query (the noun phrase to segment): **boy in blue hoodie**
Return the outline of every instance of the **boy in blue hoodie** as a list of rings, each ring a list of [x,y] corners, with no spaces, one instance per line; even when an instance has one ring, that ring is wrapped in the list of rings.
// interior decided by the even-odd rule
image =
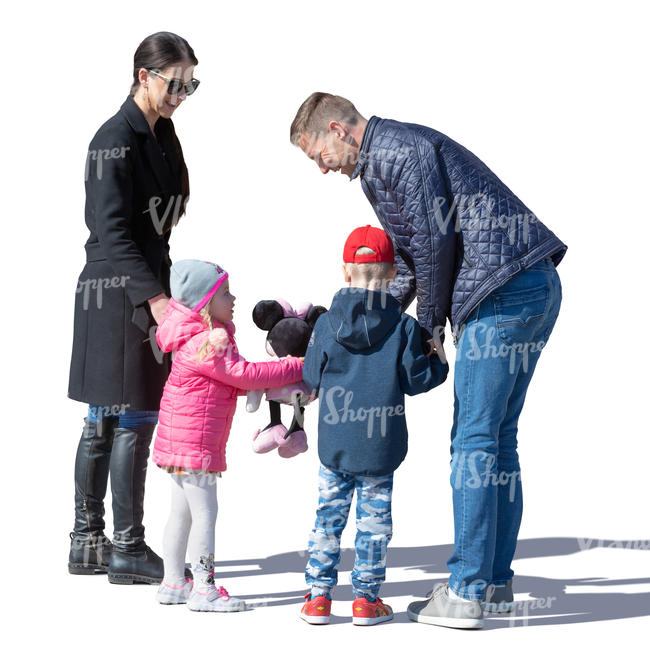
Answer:
[[[432,389],[446,379],[448,368],[436,355],[426,357],[422,332],[417,320],[401,312],[399,303],[386,289],[397,273],[392,242],[383,230],[368,225],[354,230],[345,243],[343,273],[348,286],[335,293],[330,309],[316,322],[304,361],[303,378],[307,385],[319,394],[319,502],[315,526],[309,538],[306,580],[311,590],[301,611],[301,618],[312,624],[328,624],[331,607],[331,590],[337,582],[337,568],[340,558],[340,537],[347,521],[354,490],[357,494],[355,562],[351,577],[355,599],[353,603],[353,624],[370,625],[393,619],[392,609],[377,596],[385,578],[386,550],[392,535],[391,505],[393,473],[405,457],[407,449],[407,428],[404,411],[404,394],[415,395]]]

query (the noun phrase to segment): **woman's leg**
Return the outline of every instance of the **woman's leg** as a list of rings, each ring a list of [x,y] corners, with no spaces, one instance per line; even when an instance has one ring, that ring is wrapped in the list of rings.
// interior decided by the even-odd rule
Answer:
[[[101,416],[96,407],[89,405],[88,415],[84,420],[84,428],[78,445],[75,463],[75,516],[74,529],[71,535],[71,543],[69,559],[69,572],[76,574],[91,574],[97,571],[107,570],[111,552],[111,544],[104,535],[104,500],[107,489],[110,457],[113,439],[114,418]]]

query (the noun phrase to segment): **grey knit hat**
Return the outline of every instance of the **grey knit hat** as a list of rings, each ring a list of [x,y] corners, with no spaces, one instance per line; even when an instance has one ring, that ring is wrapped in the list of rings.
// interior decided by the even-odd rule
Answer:
[[[170,271],[170,285],[172,297],[179,303],[195,312],[205,306],[228,276],[227,272],[218,265],[208,262],[196,260],[182,260],[173,264]]]

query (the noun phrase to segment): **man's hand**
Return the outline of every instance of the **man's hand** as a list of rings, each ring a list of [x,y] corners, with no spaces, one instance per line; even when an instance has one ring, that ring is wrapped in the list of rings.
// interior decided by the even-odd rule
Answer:
[[[164,293],[160,293],[152,298],[148,300],[148,301],[152,315],[157,324],[160,324],[161,321],[166,309],[169,299]]]

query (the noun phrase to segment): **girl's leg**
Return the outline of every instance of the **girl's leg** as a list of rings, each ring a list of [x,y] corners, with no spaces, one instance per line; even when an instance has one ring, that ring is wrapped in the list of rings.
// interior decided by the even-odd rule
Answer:
[[[211,566],[204,571],[206,561],[213,562],[215,547],[215,528],[218,509],[216,484],[217,480],[216,474],[196,473],[181,476],[184,492],[191,514],[192,524],[188,542],[190,560],[194,569],[195,587],[203,592],[213,582],[212,575],[213,570]],[[206,558],[202,564],[201,558]]]
[[[188,539],[192,522],[191,512],[185,495],[181,476],[174,474],[170,474],[172,480],[171,493],[171,511],[164,532],[163,541],[164,578],[163,583],[171,587],[183,587],[186,581],[184,573],[185,569],[185,561]]]

